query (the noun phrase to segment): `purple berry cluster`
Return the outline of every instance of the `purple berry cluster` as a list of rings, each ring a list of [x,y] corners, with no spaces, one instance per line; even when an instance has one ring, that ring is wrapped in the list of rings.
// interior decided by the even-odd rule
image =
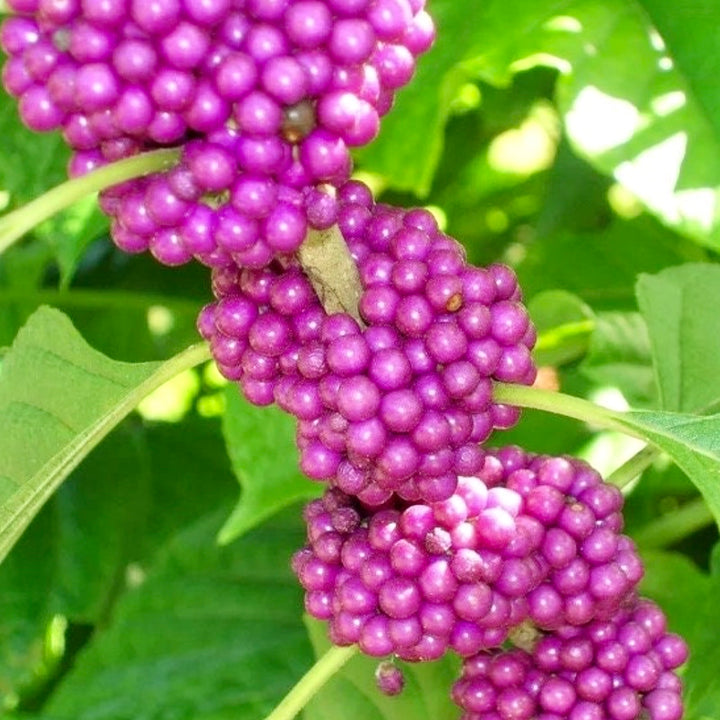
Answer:
[[[663,612],[650,601],[637,598],[637,587],[644,570],[631,540],[622,534],[622,495],[586,463],[570,457],[534,456],[515,446],[487,451],[482,469],[474,476],[459,477],[455,493],[444,501],[412,503],[397,497],[381,508],[371,508],[334,487],[305,507],[308,544],[294,555],[292,566],[305,590],[305,608],[312,617],[328,621],[330,639],[337,645],[357,644],[365,654],[376,657],[393,656],[413,662],[437,659],[449,649],[464,658],[462,675],[451,690],[454,701],[464,710],[463,720],[682,720],[682,684],[674,671],[687,660],[687,647],[680,637],[668,633]],[[378,689],[391,695],[402,685],[399,669],[382,662],[377,674]],[[506,650],[508,641],[518,646]]]
[[[3,69],[3,85],[19,102],[20,115],[27,126],[38,131],[59,130],[75,153],[68,171],[76,176],[104,164],[157,146],[182,146],[181,164],[173,170],[122,184],[103,194],[102,207],[112,218],[112,235],[122,249],[135,253],[148,249],[164,264],[179,265],[194,257],[211,266],[265,266],[276,253],[294,253],[304,237],[307,224],[301,191],[326,183],[337,185],[349,178],[352,165],[348,148],[367,144],[378,134],[380,118],[391,109],[396,91],[411,80],[417,56],[427,50],[434,40],[434,25],[420,0],[15,0],[8,3],[17,14],[2,23],[0,43],[9,57]]]
[[[660,608],[650,601],[633,595],[609,621],[594,620],[580,627],[564,626],[538,639],[530,650],[513,649],[484,652],[464,660],[461,678],[452,689],[453,700],[463,709],[462,720],[636,720],[682,720],[682,683],[674,671],[687,660],[687,648],[681,637],[667,632],[665,616]]]
[[[495,428],[507,428],[517,420],[518,410],[492,402],[492,380],[530,384],[536,372],[529,353],[535,339],[513,272],[498,264],[485,269],[468,266],[461,245],[440,232],[431,214],[423,210],[405,211],[373,203],[368,188],[353,180],[340,188],[333,214],[358,267],[362,291],[359,302],[360,322],[346,313],[326,314],[298,263],[278,263],[262,270],[222,268],[213,272],[217,301],[203,309],[198,325],[226,377],[239,382],[247,398],[260,405],[274,402],[296,417],[302,470],[311,478],[326,481],[370,506],[380,506],[395,494],[408,501],[446,499],[454,492],[458,475],[476,474],[482,466],[484,454],[481,445]]]
[[[592,620],[609,619],[628,596],[633,592],[643,575],[643,566],[630,538],[621,534],[623,526],[622,509],[623,497],[617,488],[604,482],[598,473],[584,462],[568,457],[533,456],[516,447],[508,447],[488,454],[481,476],[488,486],[516,492],[522,500],[523,512],[542,527],[538,558],[547,572],[546,578],[526,595],[528,616],[536,627],[552,631],[566,624],[582,625]]]
[[[397,499],[381,510],[365,508],[362,503],[334,488],[306,507],[309,544],[294,557],[294,566],[306,594],[306,609],[316,618],[329,620],[330,634],[337,645],[357,644],[372,657],[394,654],[407,661],[439,658],[449,647],[464,658],[503,643],[514,628],[529,620],[538,628],[553,630],[611,618],[634,591],[643,570],[631,540],[620,534],[622,499],[617,489],[604,483],[596,472],[579,460],[528,455],[516,447],[488,451],[483,468],[474,476],[459,476],[455,493],[443,501],[411,503]]]

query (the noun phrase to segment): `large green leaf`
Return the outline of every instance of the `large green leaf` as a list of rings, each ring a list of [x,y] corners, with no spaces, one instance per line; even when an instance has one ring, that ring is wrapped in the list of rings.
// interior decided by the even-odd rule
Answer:
[[[223,427],[228,453],[242,489],[238,504],[222,529],[219,538],[222,543],[229,542],[277,511],[299,500],[317,497],[322,493],[324,485],[306,479],[298,469],[298,456],[295,441],[295,420],[275,406],[264,408],[254,406],[242,398],[236,385],[230,385],[226,392],[226,410],[223,420]]]
[[[626,312],[605,312],[597,314],[588,352],[580,367],[582,373],[598,384],[618,388],[633,407],[655,406],[656,390],[647,328],[641,314]]]
[[[542,290],[561,288],[576,294],[596,311],[601,309],[624,310],[635,309],[634,290],[637,274],[658,272],[670,265],[674,265],[690,260],[702,260],[704,251],[664,228],[650,217],[645,216],[629,221],[616,218],[613,223],[599,232],[558,232],[531,245],[526,256],[518,266],[518,274],[523,288],[529,298]]]
[[[0,369],[0,424],[3,430],[0,440],[0,559],[2,559],[40,508],[64,479],[100,440],[128,414],[144,396],[182,370],[208,357],[205,346],[197,346],[165,363],[126,364],[113,361],[89,347],[62,313],[45,307],[36,313],[18,335]]]
[[[106,720],[188,718],[195,720],[256,720],[263,718],[311,664],[311,652],[301,618],[302,593],[289,568],[290,555],[303,542],[298,510],[283,515],[229,546],[220,549],[213,541],[226,508],[222,508],[178,533],[169,543],[157,561],[120,600],[108,626],[95,635],[43,709],[50,718],[80,720]]]
[[[459,675],[459,660],[449,652],[442,660],[425,663],[398,663],[405,677],[405,688],[401,695],[393,697],[384,696],[377,688],[374,673],[379,660],[357,654],[326,684],[307,706],[304,714],[305,720],[402,720],[409,718],[416,720],[434,720],[457,717],[457,708],[450,700],[450,687]],[[326,636],[325,624],[309,619],[307,623],[317,658],[321,656],[331,646]]]
[[[181,527],[233,497],[234,484],[217,421],[191,417],[180,423],[146,425],[138,421],[125,422],[92,452],[50,499],[0,566],[0,708],[15,695],[22,703],[44,688],[53,669],[42,659],[43,639],[54,616],[66,618],[69,622],[95,626],[107,621],[119,596],[124,592],[127,567],[131,562],[146,567],[159,547]]]
[[[714,135],[720,138],[720,95],[716,81],[720,68],[720,57],[717,51],[717,39],[715,30],[720,22],[720,8],[715,0],[695,0],[691,2],[679,3],[668,0],[637,0],[661,35],[669,55],[688,85],[702,110],[704,116],[714,127]]]
[[[623,422],[633,431],[639,434],[667,453],[688,476],[702,493],[717,522],[720,526],[720,415],[701,417],[685,414],[666,412],[634,411],[623,416]]]
[[[564,32],[574,50],[561,56],[570,63],[558,87],[558,100],[565,117],[567,131],[576,149],[604,171],[611,174],[638,197],[665,222],[701,242],[717,248],[720,244],[720,215],[717,210],[720,185],[720,164],[707,161],[720,153],[720,135],[716,121],[712,122],[703,104],[709,101],[713,106],[720,97],[716,86],[709,83],[716,72],[711,67],[681,62],[675,54],[676,45],[666,45],[653,30],[654,2],[628,2],[624,0],[575,2],[562,14],[574,18],[576,31]],[[701,19],[689,11],[673,21],[676,36],[681,35],[685,43],[694,43],[699,52],[712,56],[715,45],[706,32],[696,35],[696,28],[703,23],[716,24],[720,19],[717,6],[714,15]],[[705,78],[703,84],[693,82],[699,77]]]
[[[720,305],[720,266],[707,264],[687,264],[665,270],[655,275],[641,275],[637,285],[638,301],[649,330],[654,362],[662,406],[668,410],[693,411],[715,407],[720,401],[720,320],[717,310]]]

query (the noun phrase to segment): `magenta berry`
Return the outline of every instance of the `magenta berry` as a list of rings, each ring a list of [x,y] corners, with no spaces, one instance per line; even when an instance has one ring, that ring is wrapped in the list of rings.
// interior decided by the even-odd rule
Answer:
[[[378,689],[384,694],[390,696],[394,696],[400,694],[404,688],[405,680],[401,669],[391,662],[382,662],[377,667],[375,673],[375,677]],[[391,626],[390,632],[399,632],[399,626]]]

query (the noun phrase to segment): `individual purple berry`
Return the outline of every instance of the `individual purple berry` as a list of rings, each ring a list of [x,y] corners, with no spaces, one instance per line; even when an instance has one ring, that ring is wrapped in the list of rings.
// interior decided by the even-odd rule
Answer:
[[[404,688],[405,680],[402,671],[393,662],[382,662],[377,667],[375,673],[376,684],[379,690],[384,694],[390,696],[394,696],[400,694]]]

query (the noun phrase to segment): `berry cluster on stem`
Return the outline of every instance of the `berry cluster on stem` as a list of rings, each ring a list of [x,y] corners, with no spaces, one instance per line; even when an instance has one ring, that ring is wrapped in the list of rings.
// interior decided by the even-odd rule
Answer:
[[[519,417],[515,408],[492,401],[492,380],[531,383],[536,372],[529,353],[535,338],[512,270],[496,264],[485,269],[468,266],[461,245],[440,232],[432,215],[423,209],[406,211],[374,203],[368,188],[353,180],[340,187],[335,201],[336,241],[346,244],[357,273],[357,318],[347,312],[327,313],[297,260],[278,262],[262,270],[223,268],[213,272],[213,287],[217,300],[202,311],[198,324],[225,376],[238,382],[247,398],[257,404],[275,403],[296,417],[302,470],[311,478],[326,481],[371,506],[380,506],[395,494],[407,500],[442,500],[453,494],[458,475],[478,472],[484,459],[481,446],[493,429],[510,427]]]
[[[82,175],[109,162],[159,147],[181,147],[179,166],[110,188],[101,195],[101,207],[111,218],[111,236],[127,252],[151,251],[163,264],[178,265],[195,258],[215,268],[233,263],[262,268],[277,254],[295,252],[313,223],[306,206],[313,189],[322,184],[338,185],[349,177],[352,166],[349,148],[368,144],[379,132],[380,118],[392,108],[395,92],[411,80],[417,57],[431,47],[435,30],[422,0],[170,0],[113,2],[102,0],[11,0],[8,5],[17,14],[3,22],[0,43],[9,57],[3,69],[3,85],[18,100],[20,115],[27,126],[39,132],[60,129],[73,154],[68,170],[72,176]]]

